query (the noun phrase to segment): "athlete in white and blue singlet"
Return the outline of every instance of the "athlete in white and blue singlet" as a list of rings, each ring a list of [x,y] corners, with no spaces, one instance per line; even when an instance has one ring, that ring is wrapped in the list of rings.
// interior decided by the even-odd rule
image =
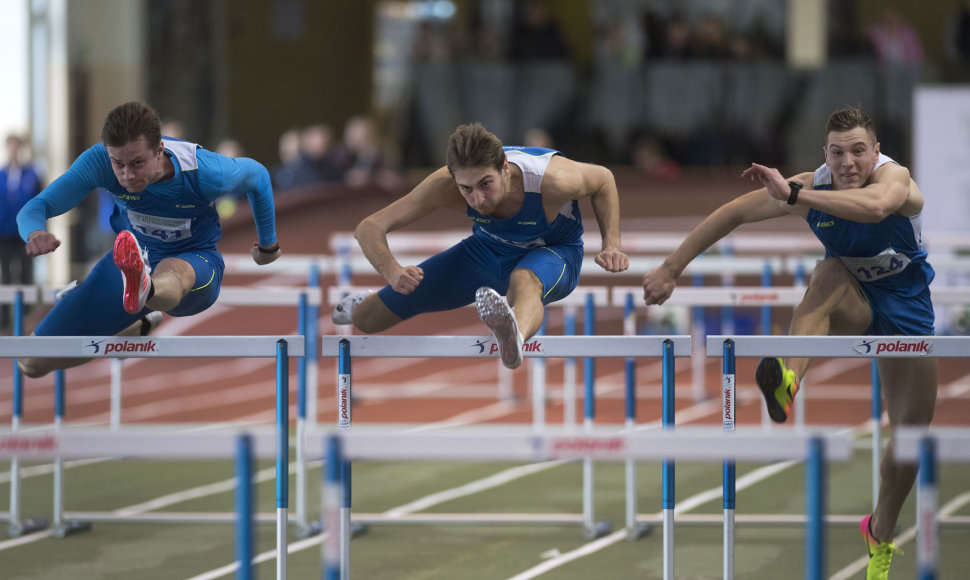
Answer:
[[[922,245],[921,216],[925,198],[907,169],[881,154],[872,121],[863,111],[852,107],[833,112],[826,123],[825,164],[814,172],[801,173],[787,180],[776,170],[755,163],[741,174],[761,182],[764,187],[723,205],[696,227],[660,267],[643,277],[646,304],[661,304],[672,294],[677,278],[692,259],[740,225],[793,214],[804,218],[826,249],[826,256],[814,269],[804,298],[795,311],[789,332],[794,335],[933,335],[934,317],[929,287],[934,275]],[[927,426],[933,418],[937,391],[938,360],[931,358],[878,358],[878,367],[891,428],[903,425]],[[898,464],[891,458],[892,441],[881,462],[880,488],[875,511],[859,524],[870,555],[867,579],[887,579],[892,556],[897,550],[891,542],[899,513],[916,477],[915,465]],[[762,358],[755,375],[773,421],[785,422],[800,381],[809,367],[811,358]]]
[[[594,261],[610,273],[627,269],[629,259],[620,249],[618,194],[613,174],[604,167],[571,161],[552,149],[503,147],[499,139],[477,123],[460,126],[449,138],[447,165],[432,173],[408,194],[363,220],[354,231],[362,251],[389,284],[373,296],[350,296],[334,310],[333,321],[339,324],[351,323],[365,333],[380,332],[419,313],[452,309],[476,302],[480,316],[496,337],[503,363],[513,369],[521,363],[521,344],[540,330],[545,305],[568,296],[578,282],[583,257],[582,226],[578,200],[589,197],[602,235],[602,249]],[[462,212],[472,221],[472,236],[417,266],[401,266],[387,245],[387,233],[407,225],[442,207]]]
[[[110,224],[131,246],[136,258],[137,275],[146,278],[145,296],[133,296],[135,306],[129,312],[123,304],[117,253],[119,243],[98,262],[84,281],[61,299],[33,331],[36,336],[55,336],[136,334],[143,330],[140,320],[152,311],[163,311],[173,316],[188,316],[201,312],[213,304],[218,297],[225,263],[216,248],[222,233],[214,203],[215,198],[232,193],[247,194],[255,217],[258,241],[251,252],[257,264],[267,264],[281,255],[276,240],[273,194],[269,174],[262,164],[247,158],[232,159],[204,149],[193,143],[161,137],[158,113],[143,103],[129,102],[114,109],[107,116],[102,134],[102,141],[81,154],[68,170],[23,207],[17,218],[20,235],[27,243],[26,251],[31,257],[48,253],[61,245],[54,235],[46,231],[46,220],[77,207],[94,188],[104,188],[114,196],[115,205]],[[21,358],[17,360],[24,373],[34,378],[52,370],[80,364],[84,359]],[[141,250],[147,250],[147,261],[142,268]]]

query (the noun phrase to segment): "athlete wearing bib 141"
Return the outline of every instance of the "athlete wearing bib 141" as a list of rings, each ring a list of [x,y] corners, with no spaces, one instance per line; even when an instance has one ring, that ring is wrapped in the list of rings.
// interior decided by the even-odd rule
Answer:
[[[754,164],[742,173],[765,186],[727,203],[708,216],[657,269],[643,276],[645,303],[662,304],[672,293],[678,276],[693,258],[739,225],[790,215],[803,217],[826,249],[826,256],[813,270],[804,298],[795,311],[789,332],[793,335],[929,335],[934,333],[934,316],[928,287],[934,276],[922,244],[921,217],[925,198],[907,169],[881,154],[873,123],[865,112],[852,107],[833,112],[826,123],[824,148],[825,164],[813,172],[800,173],[787,181],[776,169]],[[926,427],[932,420],[936,400],[938,368],[936,358],[877,358],[877,364],[891,429],[906,425]],[[892,460],[892,439],[881,461],[879,494],[874,512],[859,523],[869,557],[866,580],[887,580],[893,555],[898,551],[891,541],[899,514],[916,476],[915,466]],[[756,381],[763,394],[770,417],[778,423],[787,420],[799,383],[812,362],[807,357],[762,358],[756,371]]]
[[[55,250],[61,243],[45,229],[47,219],[64,213],[80,204],[93,189],[102,188],[111,193],[116,203],[110,221],[118,236],[113,252],[108,252],[74,290],[68,291],[33,331],[37,336],[103,336],[140,333],[159,320],[156,314],[139,323],[153,311],[163,311],[173,316],[187,316],[201,312],[213,304],[218,296],[225,264],[216,247],[222,233],[213,200],[227,194],[247,194],[253,210],[258,241],[251,251],[256,263],[269,263],[280,255],[276,239],[273,195],[268,170],[253,159],[234,159],[206,150],[193,143],[161,137],[157,113],[142,103],[128,103],[113,110],[108,116],[101,142],[81,154],[68,170],[28,203],[18,215],[18,227],[30,255],[40,255]],[[29,376],[39,376],[51,370],[84,362],[76,359],[69,365],[59,364],[67,359],[28,359],[21,366]],[[122,249],[130,254],[123,260]]]
[[[594,261],[610,273],[627,269],[628,258],[620,249],[618,195],[612,173],[604,167],[571,161],[552,149],[503,147],[501,141],[478,123],[460,126],[449,138],[447,164],[430,175],[408,194],[360,222],[354,233],[364,254],[389,284],[373,295],[348,295],[335,309],[331,319],[337,324],[351,324],[366,333],[380,332],[417,314],[457,308],[475,302],[480,316],[495,338],[503,364],[513,369],[521,363],[521,345],[538,331],[543,319],[544,305],[566,297],[578,283],[583,254],[583,228],[577,200],[589,197],[604,241]],[[416,266],[401,266],[389,250],[386,234],[411,223],[442,207],[464,213],[472,222],[472,236]]]

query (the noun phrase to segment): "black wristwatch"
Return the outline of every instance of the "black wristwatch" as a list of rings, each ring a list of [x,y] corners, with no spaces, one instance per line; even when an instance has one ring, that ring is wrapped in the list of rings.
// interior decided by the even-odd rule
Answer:
[[[270,254],[274,253],[279,250],[279,244],[277,243],[272,246],[273,247],[265,248],[257,245],[259,252],[266,254]]]
[[[788,198],[786,203],[789,205],[794,205],[796,204],[799,191],[803,188],[803,184],[799,182],[793,181],[788,181],[790,188],[790,194]]]

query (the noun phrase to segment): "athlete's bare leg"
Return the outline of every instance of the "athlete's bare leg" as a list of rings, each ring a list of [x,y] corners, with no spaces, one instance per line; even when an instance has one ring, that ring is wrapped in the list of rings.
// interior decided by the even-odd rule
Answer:
[[[871,308],[861,292],[858,285],[840,261],[834,258],[826,258],[820,262],[813,271],[805,296],[796,309],[791,324],[790,334],[814,336],[863,334],[871,323]],[[803,357],[790,357],[784,361],[786,368],[794,370],[796,379],[800,382],[811,362],[811,358]]]
[[[931,358],[879,358],[877,363],[891,431],[902,425],[922,427],[928,426],[933,418],[937,395],[938,360]],[[892,456],[892,438],[880,463],[880,485],[878,499],[870,524],[873,535],[881,542],[891,542],[899,514],[915,480],[918,466],[914,463],[897,463]]]
[[[532,271],[525,269],[516,269],[512,273],[506,299],[514,310],[516,322],[520,333],[525,341],[529,340],[539,331],[544,317],[544,307],[541,300],[542,290],[542,283]]]

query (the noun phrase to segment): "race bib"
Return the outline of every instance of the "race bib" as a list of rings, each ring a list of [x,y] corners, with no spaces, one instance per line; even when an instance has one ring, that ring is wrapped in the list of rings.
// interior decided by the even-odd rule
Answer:
[[[876,280],[897,274],[903,270],[911,261],[909,257],[896,251],[891,247],[872,257],[839,257],[851,273],[859,280],[864,282]]]
[[[166,242],[174,242],[184,240],[192,236],[191,225],[191,218],[179,218],[163,217],[144,214],[128,210],[127,213],[132,229],[144,235]]]

